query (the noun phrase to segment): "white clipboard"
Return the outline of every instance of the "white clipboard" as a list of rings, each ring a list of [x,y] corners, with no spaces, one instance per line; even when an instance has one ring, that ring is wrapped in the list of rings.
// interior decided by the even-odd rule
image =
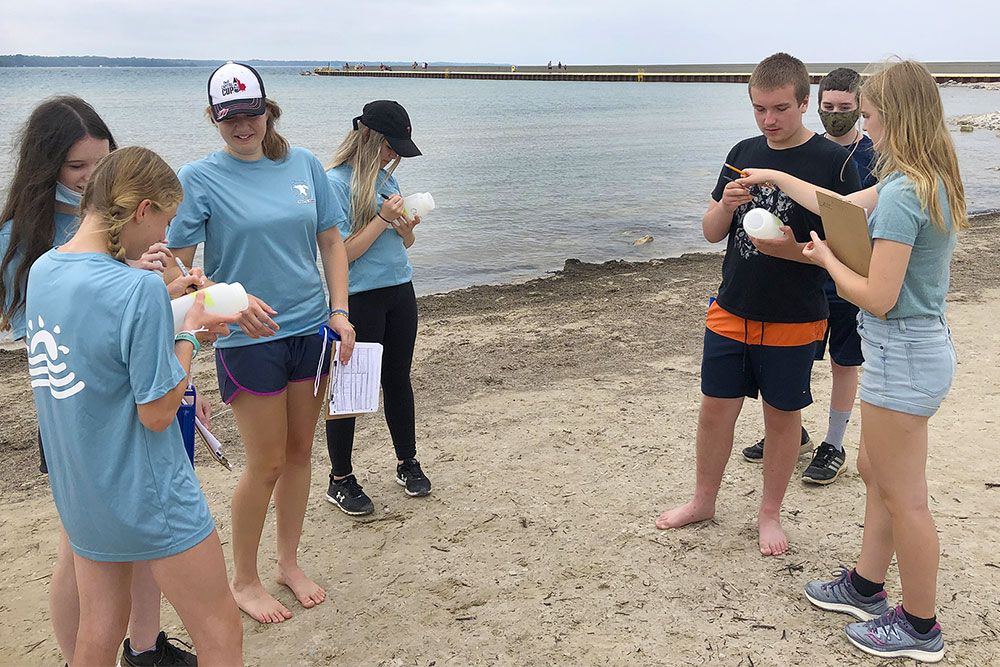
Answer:
[[[379,408],[383,346],[378,343],[356,343],[350,361],[346,364],[340,364],[339,359],[340,342],[336,341],[333,349],[326,402],[326,419],[339,419],[377,412]]]

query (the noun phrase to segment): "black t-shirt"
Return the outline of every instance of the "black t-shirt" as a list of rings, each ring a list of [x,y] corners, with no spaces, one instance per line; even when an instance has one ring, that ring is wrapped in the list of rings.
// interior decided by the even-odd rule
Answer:
[[[723,278],[717,298],[720,306],[730,313],[749,320],[780,323],[794,323],[818,321],[828,318],[828,305],[822,289],[827,273],[818,266],[772,257],[759,252],[741,226],[743,215],[752,208],[766,208],[792,229],[798,242],[809,242],[811,229],[824,237],[821,219],[796,203],[780,190],[757,186],[750,189],[754,202],[739,207],[733,214],[723,266]],[[738,168],[768,168],[782,171],[805,181],[841,194],[848,194],[861,189],[858,174],[852,160],[841,179],[841,171],[849,152],[833,142],[814,134],[808,141],[797,147],[781,150],[771,149],[763,135],[743,140],[731,149],[725,162]],[[717,201],[721,200],[724,188],[735,174],[724,167],[712,196]]]

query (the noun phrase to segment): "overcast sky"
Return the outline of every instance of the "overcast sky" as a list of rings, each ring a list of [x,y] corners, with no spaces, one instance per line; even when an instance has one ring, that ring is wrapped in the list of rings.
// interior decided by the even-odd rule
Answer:
[[[929,61],[1000,61],[1000,0],[886,0],[854,4],[814,0],[725,1],[567,0],[378,0],[287,2],[280,0],[85,0],[0,0],[0,54],[132,56],[207,59],[271,59],[492,62],[528,64],[559,60],[574,64],[752,63],[780,49],[812,62],[848,62],[880,60],[892,54]]]

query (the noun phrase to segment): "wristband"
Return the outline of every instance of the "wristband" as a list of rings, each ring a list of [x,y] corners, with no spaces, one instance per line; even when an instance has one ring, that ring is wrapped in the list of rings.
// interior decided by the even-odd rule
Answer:
[[[342,315],[349,320],[349,311],[342,309],[332,309],[329,316],[331,318],[336,315]]]
[[[196,356],[199,352],[201,348],[201,345],[194,333],[190,331],[183,331],[175,334],[175,342],[186,341],[192,344],[193,348],[193,352],[192,356]]]
[[[378,217],[391,226],[393,225],[393,223],[382,216],[380,212],[378,212],[377,215]]]

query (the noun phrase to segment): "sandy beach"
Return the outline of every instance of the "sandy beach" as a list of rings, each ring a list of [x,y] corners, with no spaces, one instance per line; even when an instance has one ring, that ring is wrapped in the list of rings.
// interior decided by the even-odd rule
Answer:
[[[325,501],[328,461],[322,428],[315,439],[312,494],[301,547],[301,564],[328,590],[328,601],[311,611],[300,608],[289,591],[269,581],[268,586],[296,615],[287,623],[264,627],[244,616],[246,660],[249,665],[377,665],[386,667],[492,665],[882,665],[852,649],[840,630],[850,617],[820,612],[803,599],[801,586],[858,555],[865,488],[856,472],[858,411],[848,431],[849,473],[829,488],[801,484],[802,459],[788,491],[783,520],[793,547],[783,558],[760,557],[754,523],[762,468],[742,461],[738,451],[763,433],[759,402],[747,401],[714,521],[676,531],[658,532],[652,523],[661,510],[687,498],[693,486],[694,448],[705,299],[719,286],[721,254],[705,254],[639,263],[584,264],[570,260],[558,274],[516,285],[478,287],[420,299],[421,320],[414,368],[419,458],[435,486],[429,498],[408,499],[395,482],[392,450],[381,414],[360,421],[354,465],[377,510],[370,521],[353,521]],[[1000,215],[977,217],[955,256],[948,313],[960,359],[952,394],[931,424],[930,497],[942,545],[939,602],[949,665],[1000,665],[1000,461],[996,448],[1000,401],[1000,316]],[[45,478],[37,472],[36,427],[23,352],[1,352],[0,357],[0,442],[6,461],[0,472],[0,665],[62,665],[48,618],[47,591],[56,549],[58,520]],[[198,472],[228,553],[230,497],[244,459],[231,413],[217,415],[213,426],[236,470],[230,474],[199,451]],[[829,365],[814,366],[814,405],[803,413],[804,423],[818,439],[824,434],[829,393]],[[210,354],[197,358],[197,384],[219,404]],[[274,566],[274,525],[268,519],[260,558],[264,574]],[[187,638],[172,609],[164,603],[164,627],[172,635]],[[899,599],[898,575],[893,566],[887,584],[891,599]]]

